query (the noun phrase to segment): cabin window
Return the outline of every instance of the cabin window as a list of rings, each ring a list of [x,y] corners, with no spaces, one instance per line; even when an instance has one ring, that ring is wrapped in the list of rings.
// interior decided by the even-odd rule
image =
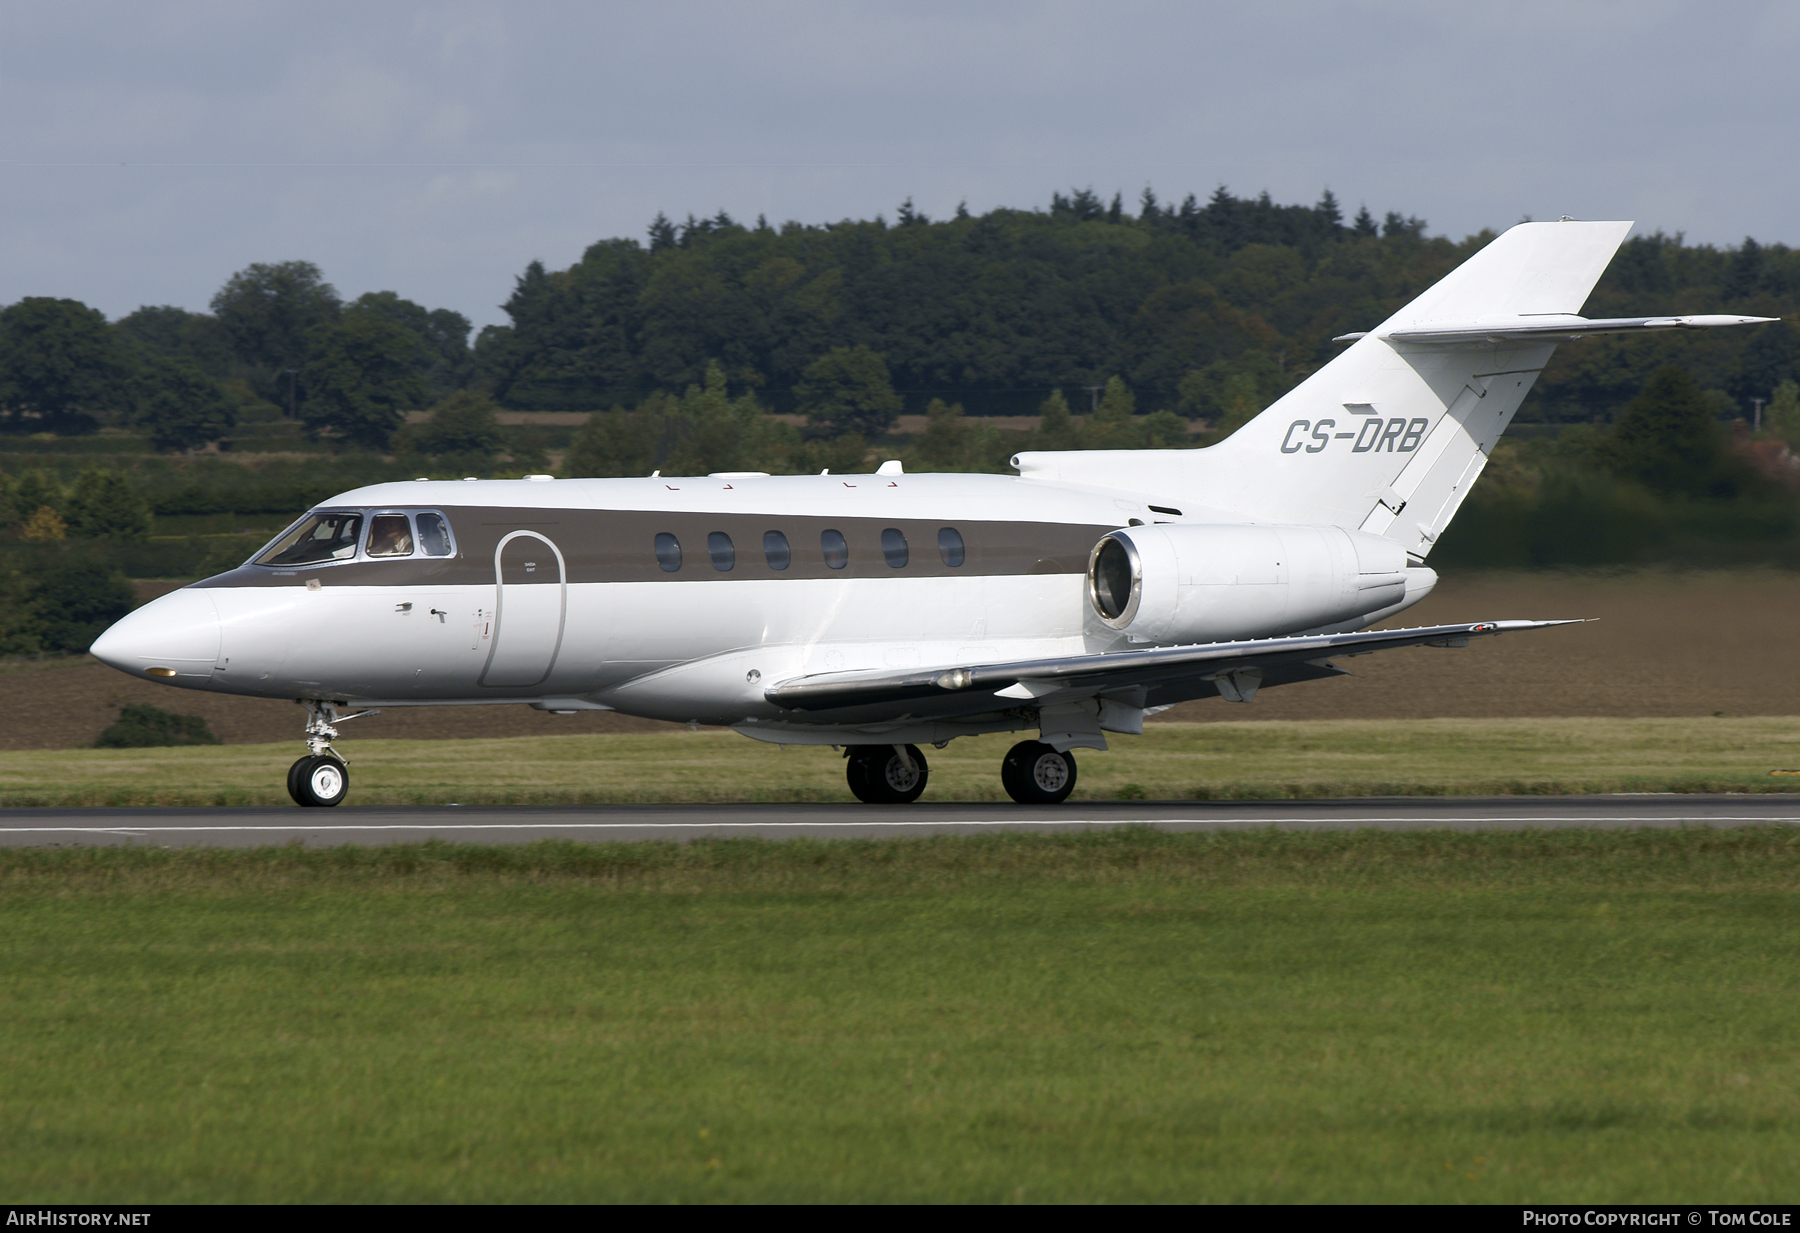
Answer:
[[[945,565],[953,568],[962,566],[965,560],[965,547],[963,538],[955,528],[943,527],[938,532],[937,540],[940,557]]]
[[[824,561],[828,568],[839,571],[847,567],[849,557],[847,541],[840,531],[828,528],[821,533],[821,547]]]
[[[366,548],[367,555],[373,558],[386,558],[410,556],[413,552],[413,539],[409,520],[405,514],[376,514],[370,520],[370,528]]]
[[[655,534],[654,543],[655,556],[659,567],[665,572],[674,573],[682,567],[682,551],[677,537],[671,533],[663,532]]]
[[[890,568],[901,569],[907,565],[909,558],[908,544],[902,531],[896,528],[885,528],[881,534],[882,551],[887,564]]]
[[[427,557],[446,557],[454,554],[449,528],[443,515],[434,511],[416,514],[417,541],[421,550]]]
[[[355,556],[362,518],[359,513],[343,511],[323,511],[307,515],[275,541],[255,562],[261,566],[297,566],[349,560]]]
[[[771,570],[786,571],[791,563],[791,549],[786,537],[781,531],[766,531],[762,539],[767,565]]]
[[[735,564],[735,549],[732,541],[727,533],[715,531],[708,534],[708,548],[712,563],[715,569],[721,572],[727,572],[733,569]]]

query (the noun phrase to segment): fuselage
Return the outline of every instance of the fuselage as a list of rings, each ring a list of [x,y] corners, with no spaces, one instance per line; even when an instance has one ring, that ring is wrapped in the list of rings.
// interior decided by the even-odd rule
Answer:
[[[1132,496],[1000,476],[894,474],[390,483],[349,491],[317,507],[358,517],[353,549],[335,560],[245,565],[140,608],[94,644],[94,654],[121,669],[183,687],[271,698],[322,698],[355,705],[534,702],[556,709],[600,706],[657,718],[720,724],[774,716],[765,684],[811,674],[1094,653],[1126,641],[1096,618],[1085,592],[1090,552],[1105,533],[1137,523],[1226,518],[1203,510],[1155,509]],[[427,555],[423,541],[398,556],[371,552],[376,518],[405,514],[423,540],[422,515],[440,515],[454,540],[444,555]]]

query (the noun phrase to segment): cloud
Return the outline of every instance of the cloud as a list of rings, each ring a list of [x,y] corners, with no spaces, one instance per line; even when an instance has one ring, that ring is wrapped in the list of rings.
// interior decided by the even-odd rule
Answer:
[[[313,259],[347,296],[383,288],[490,323],[529,259],[565,266],[600,237],[639,236],[657,211],[820,221],[892,211],[908,195],[927,212],[1044,205],[1051,191],[1079,184],[1132,199],[1148,183],[1166,198],[1215,187],[1311,202],[1327,184],[1348,204],[1420,215],[1456,237],[1532,216],[1624,217],[1707,242],[1794,241],[1785,203],[1796,191],[1786,81],[1800,41],[1800,10],[1777,3],[1524,3],[1500,7],[1391,3],[812,3],[221,3],[175,0],[153,6],[11,2],[0,46],[0,193],[10,225],[0,237],[0,303],[28,294],[72,295],[117,316],[145,302],[202,307],[230,273],[253,261]]]

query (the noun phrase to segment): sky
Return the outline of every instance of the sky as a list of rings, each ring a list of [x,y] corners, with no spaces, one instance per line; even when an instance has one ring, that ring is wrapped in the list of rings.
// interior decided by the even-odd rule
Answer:
[[[1346,206],[1424,217],[1430,233],[1460,237],[1530,217],[1622,218],[1702,243],[1800,243],[1799,4],[1737,0],[1235,3],[786,0],[283,2],[277,0],[0,0],[0,305],[33,295],[76,298],[116,318],[148,304],[203,310],[230,275],[253,262],[314,261],[345,298],[381,289],[491,325],[528,261],[567,268],[597,239],[643,236],[657,212],[818,223],[893,213],[906,197],[927,214],[1046,207],[1053,192],[1082,186],[1133,203],[1147,185],[1165,200],[1217,188],[1311,204],[1329,187]]]

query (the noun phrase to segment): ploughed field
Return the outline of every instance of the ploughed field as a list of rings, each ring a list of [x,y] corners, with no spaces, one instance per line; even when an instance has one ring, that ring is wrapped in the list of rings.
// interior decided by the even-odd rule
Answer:
[[[1215,700],[1181,706],[1156,718],[1163,722],[1234,722],[1247,720],[1538,717],[1650,718],[1800,715],[1800,573],[1768,572],[1472,573],[1443,580],[1433,595],[1389,625],[1417,625],[1481,619],[1584,617],[1594,624],[1484,639],[1465,649],[1422,648],[1340,660],[1352,676],[1267,690],[1247,706]],[[201,715],[228,745],[298,740],[305,715],[294,704],[175,690],[125,676],[89,658],[0,662],[8,703],[0,712],[0,749],[56,749],[89,746],[126,702],[145,702],[176,712]],[[372,738],[433,739],[672,731],[675,726],[597,712],[555,717],[519,706],[391,709],[345,728],[344,750]],[[1130,738],[1120,738],[1114,750],[1129,749]]]

